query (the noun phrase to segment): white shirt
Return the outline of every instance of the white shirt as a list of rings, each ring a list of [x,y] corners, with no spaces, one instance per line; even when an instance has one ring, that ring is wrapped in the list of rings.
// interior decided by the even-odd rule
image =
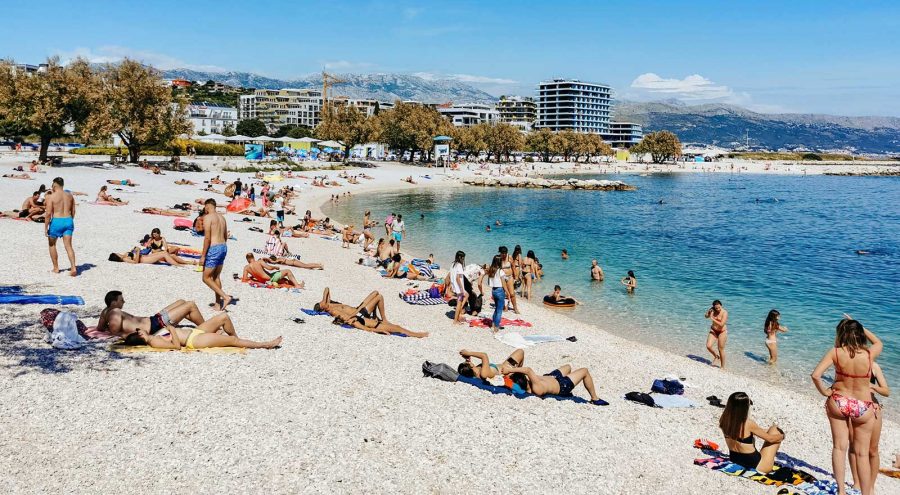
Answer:
[[[458,263],[454,263],[451,269],[449,274],[451,283],[454,293],[459,294],[463,293],[464,288],[460,286],[459,281],[459,277],[464,275],[464,273],[462,265]]]
[[[490,284],[491,288],[503,288],[503,282],[507,277],[505,273],[504,273],[502,269],[498,269],[494,276],[490,278]]]
[[[284,209],[283,204],[283,197],[279,196],[275,199],[276,210],[282,210]]]
[[[405,228],[405,223],[402,221],[394,221],[392,225],[392,228],[393,232],[397,232],[398,233],[402,232]]]

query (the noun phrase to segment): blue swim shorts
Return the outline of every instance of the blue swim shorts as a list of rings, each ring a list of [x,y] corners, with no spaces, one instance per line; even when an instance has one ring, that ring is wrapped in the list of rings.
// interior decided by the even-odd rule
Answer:
[[[223,265],[227,252],[227,246],[224,242],[220,244],[211,245],[207,251],[204,264],[204,268],[215,268]]]
[[[393,239],[394,237],[395,241],[400,242],[402,239],[402,233],[400,232],[393,232]]]
[[[57,217],[52,219],[51,220],[48,229],[48,236],[52,238],[60,238],[66,236],[73,236],[74,224],[72,217]]]

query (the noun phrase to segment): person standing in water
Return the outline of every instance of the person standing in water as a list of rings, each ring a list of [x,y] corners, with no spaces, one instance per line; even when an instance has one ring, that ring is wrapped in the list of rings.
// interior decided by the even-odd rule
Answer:
[[[563,260],[567,260],[570,258],[566,249],[562,249],[561,254],[561,259]]]
[[[59,273],[58,260],[58,253],[56,245],[59,238],[63,239],[64,246],[70,262],[70,275],[74,277],[78,275],[72,239],[74,228],[75,204],[73,195],[63,189],[64,180],[60,177],[53,178],[51,193],[45,195],[45,234],[48,238],[50,255],[53,273]]]
[[[635,275],[633,271],[629,270],[626,277],[623,277],[620,282],[625,286],[628,293],[633,294],[637,286],[637,281]]]
[[[770,355],[768,362],[768,364],[775,364],[777,360],[778,356],[777,333],[782,332],[787,332],[788,328],[780,324],[780,312],[773,308],[768,314],[764,326],[764,330],[766,337],[765,343]]]
[[[725,369],[725,357],[724,352],[727,341],[727,326],[728,312],[723,308],[722,303],[718,300],[714,300],[711,307],[705,312],[705,318],[712,320],[706,344],[707,349],[713,357],[712,366],[719,360],[720,368]]]
[[[212,289],[215,294],[215,303],[211,305],[217,310],[225,310],[232,301],[232,297],[223,291],[220,277],[227,254],[227,226],[225,218],[217,212],[215,199],[209,197],[204,204],[204,240],[202,252],[199,262],[203,267],[202,279],[205,284]]]
[[[604,274],[601,267],[599,265],[597,260],[592,260],[591,275],[591,279],[597,281],[604,281]]]

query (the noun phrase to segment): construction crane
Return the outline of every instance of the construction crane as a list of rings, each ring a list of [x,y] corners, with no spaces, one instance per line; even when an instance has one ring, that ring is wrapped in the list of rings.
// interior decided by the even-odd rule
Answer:
[[[333,84],[346,82],[345,80],[341,79],[334,75],[328,73],[323,70],[322,73],[322,98],[321,119],[324,121],[328,106],[328,90],[329,84]]]

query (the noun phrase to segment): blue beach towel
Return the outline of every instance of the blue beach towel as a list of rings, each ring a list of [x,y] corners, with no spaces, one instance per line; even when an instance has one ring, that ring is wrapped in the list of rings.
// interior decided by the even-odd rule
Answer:
[[[0,294],[18,294],[22,293],[22,287],[20,286],[3,286],[1,287],[0,288]]]
[[[491,385],[478,378],[472,377],[467,377],[460,375],[458,381],[474,386],[477,388],[488,391],[496,395],[507,395],[512,396],[518,399],[524,399],[530,397],[538,397],[533,394],[527,393],[515,393],[511,390],[505,387]],[[563,396],[547,394],[539,398],[546,399],[553,399],[561,401],[570,401],[582,404],[590,404],[590,400],[575,396]],[[609,405],[605,401],[601,401],[601,405]]]
[[[310,316],[329,316],[329,313],[324,311],[318,311],[318,312],[312,309],[301,308],[301,311],[306,314]]]
[[[75,296],[41,295],[33,294],[0,294],[0,304],[44,304],[67,305],[84,305],[84,301],[81,297]]]

